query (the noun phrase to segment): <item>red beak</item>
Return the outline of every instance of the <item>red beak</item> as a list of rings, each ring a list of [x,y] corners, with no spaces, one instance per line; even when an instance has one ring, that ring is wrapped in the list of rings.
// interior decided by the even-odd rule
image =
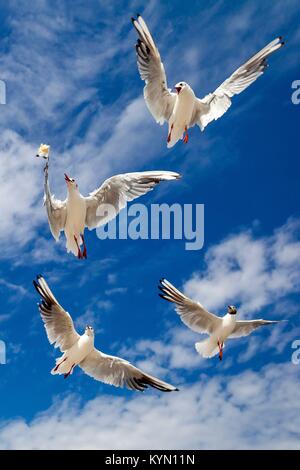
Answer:
[[[66,183],[67,182],[71,182],[71,180],[67,174],[65,172],[64,174]]]
[[[179,94],[182,88],[180,87],[175,87],[176,90],[178,94]]]

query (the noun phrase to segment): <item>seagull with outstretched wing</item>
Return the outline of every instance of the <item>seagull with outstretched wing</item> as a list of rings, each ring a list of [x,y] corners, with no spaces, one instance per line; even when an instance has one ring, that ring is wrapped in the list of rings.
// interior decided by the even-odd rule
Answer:
[[[221,361],[222,359],[225,340],[233,338],[238,338],[249,335],[255,330],[261,326],[275,324],[281,321],[267,320],[261,319],[240,321],[236,320],[237,308],[231,305],[228,306],[227,314],[222,317],[217,316],[205,309],[203,305],[190,299],[181,292],[165,279],[161,279],[159,287],[160,291],[159,295],[164,299],[175,304],[175,308],[183,323],[195,332],[209,335],[209,338],[194,345],[199,354],[206,358],[210,358],[218,354]]]
[[[141,16],[137,15],[137,19],[131,18],[139,37],[136,45],[137,63],[141,79],[145,81],[144,96],[147,106],[157,123],[162,124],[167,121],[169,128],[167,142],[168,149],[173,147],[179,139],[183,139],[184,143],[188,143],[188,129],[197,124],[202,131],[211,122],[221,117],[231,105],[231,98],[243,91],[256,80],[259,76],[263,74],[267,66],[267,58],[274,52],[282,47],[284,43],[281,36],[272,41],[242,65],[212,93],[201,99],[197,98],[192,88],[186,82],[181,81],[176,84],[173,92],[168,88],[165,70],[157,47],[145,22]]]
[[[118,357],[107,355],[103,353],[94,347],[94,329],[90,326],[86,326],[84,334],[79,335],[74,326],[73,321],[70,315],[59,303],[54,296],[45,280],[42,276],[37,276],[36,281],[33,281],[34,285],[42,300],[39,305],[39,309],[47,334],[50,343],[59,348],[63,355],[56,360],[56,364],[50,373],[62,375],[66,378],[71,374],[77,365],[88,375],[99,381],[119,387],[125,387],[132,390],[143,391],[148,387],[152,387],[160,391],[167,392],[179,390],[177,388],[161,380],[146,373],[134,366],[129,362]]]
[[[72,178],[65,174],[65,179],[68,193],[66,199],[62,201],[54,197],[50,190],[48,174],[48,165],[45,166],[44,199],[48,217],[49,226],[52,234],[57,242],[61,231],[64,231],[66,238],[66,248],[68,252],[71,252],[80,259],[87,258],[87,251],[84,236],[85,227],[91,230],[107,223],[119,214],[121,210],[126,207],[127,203],[149,192],[162,181],[169,181],[179,179],[180,175],[178,173],[169,171],[149,171],[128,173],[116,175],[109,178],[97,189],[85,197],[80,193],[77,182]],[[80,249],[83,244],[83,250]]]

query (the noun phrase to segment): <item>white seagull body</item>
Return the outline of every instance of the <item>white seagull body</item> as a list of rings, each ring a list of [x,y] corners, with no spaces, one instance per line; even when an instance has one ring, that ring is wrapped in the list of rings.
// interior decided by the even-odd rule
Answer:
[[[187,297],[166,280],[162,279],[158,288],[161,290],[160,297],[175,304],[176,311],[180,316],[182,322],[192,330],[198,333],[204,334],[208,334],[209,338],[201,342],[195,344],[196,351],[205,358],[211,358],[219,353],[220,360],[222,360],[224,344],[227,339],[238,338],[250,335],[253,331],[261,326],[275,324],[280,321],[266,320],[262,319],[238,321],[236,319],[237,308],[233,306],[228,306],[228,313],[221,317],[215,315],[207,310],[199,303],[192,300]]]
[[[66,378],[73,373],[74,368],[78,366],[88,375],[99,381],[119,387],[126,387],[132,390],[144,391],[149,386],[165,392],[176,391],[177,388],[148,374],[137,368],[127,361],[118,357],[107,355],[103,353],[94,347],[94,331],[92,327],[87,326],[83,335],[79,335],[75,329],[72,318],[57,301],[46,282],[42,276],[38,276],[34,284],[37,291],[42,298],[42,302],[39,305],[39,310],[45,327],[49,342],[60,349],[63,355],[56,360],[56,364],[50,373],[62,375]]]
[[[187,130],[197,124],[202,131],[210,122],[219,118],[226,112],[231,105],[231,98],[243,91],[257,79],[265,70],[267,66],[267,57],[283,45],[282,38],[278,37],[263,48],[240,67],[213,92],[201,99],[196,97],[191,87],[185,81],[179,82],[175,85],[176,93],[167,88],[167,80],[165,70],[158,50],[147,26],[142,17],[138,14],[137,19],[132,18],[133,24],[139,36],[136,46],[137,58],[137,63],[141,78],[146,82],[144,89],[144,96],[147,106],[157,123],[162,124],[168,121],[169,129],[167,144],[169,148],[173,147],[179,139],[183,139],[186,144],[188,140]]]
[[[106,180],[101,186],[86,197],[80,194],[76,181],[65,174],[65,179],[68,191],[67,198],[63,201],[56,199],[51,193],[48,180],[48,165],[45,169],[44,199],[47,211],[48,219],[51,232],[57,242],[61,231],[64,231],[66,238],[66,247],[67,251],[72,253],[79,258],[87,258],[87,252],[84,237],[84,231],[86,227],[91,230],[110,221],[126,206],[127,202],[137,198],[142,195],[150,191],[158,184],[162,181],[174,180],[181,178],[178,173],[167,171],[150,171],[122,174],[114,176]],[[83,243],[83,252],[80,248]]]

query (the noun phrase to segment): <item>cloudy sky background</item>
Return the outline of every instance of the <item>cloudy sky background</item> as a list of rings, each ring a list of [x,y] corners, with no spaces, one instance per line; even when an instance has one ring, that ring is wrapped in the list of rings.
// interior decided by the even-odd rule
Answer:
[[[299,310],[300,276],[299,152],[298,145],[300,106],[291,104],[292,82],[299,79],[300,8],[297,0],[235,1],[207,1],[167,2],[107,2],[94,0],[54,2],[39,0],[0,2],[0,78],[7,83],[7,104],[0,107],[0,212],[1,272],[0,337],[7,345],[7,365],[0,365],[0,448],[299,448],[299,367],[291,363],[292,342],[300,336]],[[50,235],[43,205],[43,162],[33,157],[41,141],[52,145],[51,185],[57,197],[65,197],[64,171],[76,177],[83,195],[94,189],[107,177],[115,173],[159,169],[182,172],[182,180],[162,186],[143,198],[145,203],[205,203],[205,247],[199,252],[184,250],[184,241],[99,241],[94,231],[86,234],[89,258],[84,263],[65,253],[63,238],[57,245]],[[241,63],[279,34],[286,36],[286,47],[271,57],[268,72],[235,100],[232,107],[221,120],[211,124],[202,135],[197,127],[190,132],[190,144],[166,150],[167,128],[155,125],[142,99],[142,84],[137,73],[134,48],[136,37],[129,18],[138,11],[144,15],[160,48],[170,86],[183,79],[190,83],[200,97],[213,90]],[[96,345],[106,353],[122,355],[147,370],[179,386],[181,393],[162,395],[152,390],[140,395],[95,382],[77,370],[68,381],[49,375],[56,354],[48,344],[37,310],[32,278],[42,272],[65,308],[72,314],[79,329],[91,322],[97,331]],[[251,338],[227,342],[222,364],[216,359],[205,361],[195,354],[194,343],[199,337],[181,324],[173,309],[157,297],[157,281],[163,276],[217,313],[223,314],[228,303],[237,304],[241,317],[287,318],[289,322],[255,333]]]

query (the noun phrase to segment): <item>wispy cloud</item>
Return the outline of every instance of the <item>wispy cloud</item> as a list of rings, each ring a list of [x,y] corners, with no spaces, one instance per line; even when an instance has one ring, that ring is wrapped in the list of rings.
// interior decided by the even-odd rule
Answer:
[[[258,372],[250,370],[239,375],[225,378],[219,375],[209,379],[204,373],[200,380],[193,385],[183,386],[181,392],[159,396],[155,393],[136,395],[126,399],[110,395],[103,395],[80,406],[77,396],[71,396],[63,401],[56,399],[52,407],[29,422],[18,419],[3,424],[0,430],[0,448],[7,449],[173,449],[299,449],[299,439],[300,413],[298,396],[299,384],[299,375],[296,367],[289,363],[269,365]]]
[[[184,289],[187,295],[199,301],[210,309],[223,309],[229,303],[238,305],[243,316],[248,316],[255,312],[261,312],[267,306],[274,305],[286,296],[300,291],[300,261],[299,220],[290,219],[286,224],[274,231],[272,235],[265,237],[255,236],[252,230],[243,231],[229,236],[218,244],[209,248],[205,257],[206,267],[203,271],[194,273],[184,284]],[[282,316],[288,315],[288,312],[283,312]]]

